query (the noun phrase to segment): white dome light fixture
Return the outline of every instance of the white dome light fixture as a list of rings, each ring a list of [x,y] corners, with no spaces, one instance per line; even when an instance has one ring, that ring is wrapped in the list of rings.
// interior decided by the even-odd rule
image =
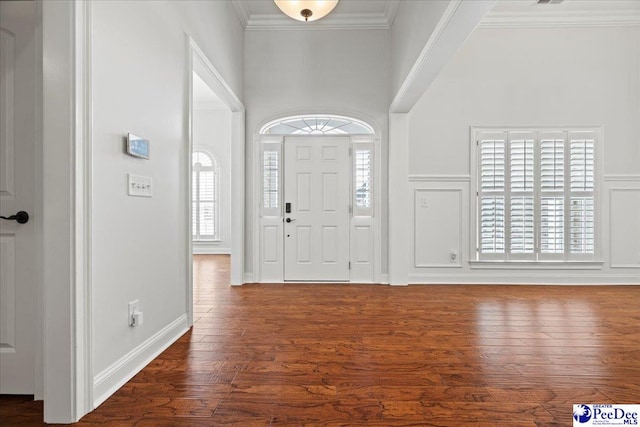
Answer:
[[[339,0],[273,0],[277,6],[283,13],[292,18],[299,21],[314,21],[323,18],[333,10],[337,4]]]

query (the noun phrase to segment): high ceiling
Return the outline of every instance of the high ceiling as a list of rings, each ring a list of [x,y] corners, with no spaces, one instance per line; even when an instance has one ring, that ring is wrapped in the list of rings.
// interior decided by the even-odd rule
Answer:
[[[487,26],[546,26],[585,25],[634,24],[640,21],[640,0],[551,0],[549,4],[537,4],[537,0],[498,0],[493,10],[487,16],[483,24]],[[273,29],[281,30],[300,29],[389,29],[393,24],[399,4],[404,1],[446,1],[444,0],[340,0],[335,9],[326,17],[317,21],[307,23],[296,21],[284,15],[271,0],[232,0],[238,16],[244,28],[248,30]]]

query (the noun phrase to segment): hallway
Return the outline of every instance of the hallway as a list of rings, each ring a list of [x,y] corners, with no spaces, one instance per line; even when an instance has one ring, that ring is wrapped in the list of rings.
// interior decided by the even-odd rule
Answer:
[[[279,425],[424,425],[455,426],[476,425],[541,426],[568,425],[574,403],[636,403],[640,392],[640,369],[636,360],[640,350],[640,318],[634,306],[620,303],[639,300],[640,286],[439,286],[313,285],[305,284],[229,286],[229,256],[198,255],[194,257],[194,327],[78,425],[146,426]],[[2,426],[41,425],[41,404],[3,396],[0,400]]]

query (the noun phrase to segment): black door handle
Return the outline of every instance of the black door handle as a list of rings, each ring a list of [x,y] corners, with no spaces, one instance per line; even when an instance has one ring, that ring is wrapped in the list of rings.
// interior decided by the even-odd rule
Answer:
[[[290,218],[286,218],[286,220],[284,220],[288,223],[293,222],[291,221],[295,221],[295,219]]]
[[[0,216],[1,219],[10,220],[14,220],[18,222],[20,224],[24,224],[28,222],[29,220],[29,215],[27,212],[23,211],[19,211],[14,215],[8,216],[10,217]]]

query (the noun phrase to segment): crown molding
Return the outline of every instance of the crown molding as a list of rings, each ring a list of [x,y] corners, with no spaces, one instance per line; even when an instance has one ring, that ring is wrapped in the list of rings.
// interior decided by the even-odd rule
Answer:
[[[246,1],[236,0],[232,0],[232,4],[243,28],[247,28],[250,16],[250,12],[248,7]]]
[[[400,0],[389,0],[387,3],[385,8],[384,15],[387,21],[388,25],[390,29],[393,25],[397,12],[400,2]]]
[[[254,14],[249,17],[245,30],[251,31],[256,30],[336,30],[391,29],[386,10],[385,13],[367,14],[338,14],[324,18],[320,20],[306,23],[293,20],[283,14]],[[395,12],[388,10],[389,16],[395,18]]]
[[[617,10],[612,12],[594,11],[565,11],[505,12],[490,12],[479,25],[480,28],[560,28],[583,27],[617,27],[640,26],[640,9]]]

